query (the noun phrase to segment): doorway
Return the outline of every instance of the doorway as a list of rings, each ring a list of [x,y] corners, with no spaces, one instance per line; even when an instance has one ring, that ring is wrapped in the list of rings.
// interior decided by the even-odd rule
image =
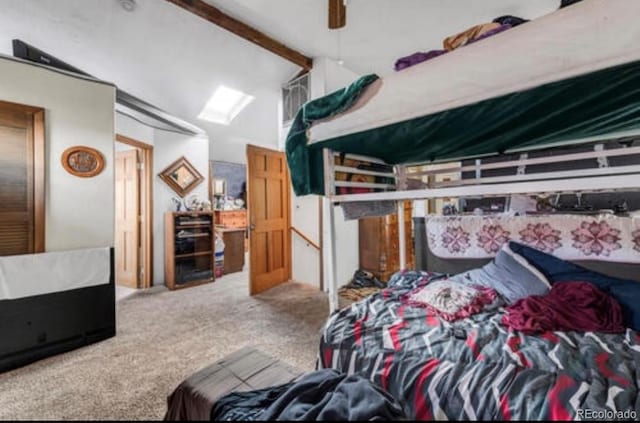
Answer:
[[[153,278],[153,227],[153,146],[118,134],[115,143],[115,213],[116,217],[115,228],[115,254],[116,284],[121,287],[132,289],[147,288],[151,287]]]
[[[290,193],[291,189],[289,173],[284,153],[250,145],[247,145],[247,194],[249,217],[250,295],[254,295],[272,288],[291,279],[291,237],[290,233],[291,219]]]

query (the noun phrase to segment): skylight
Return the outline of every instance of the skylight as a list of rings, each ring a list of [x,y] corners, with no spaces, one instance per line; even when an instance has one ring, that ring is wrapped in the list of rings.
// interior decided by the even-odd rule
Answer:
[[[236,116],[250,103],[254,100],[254,97],[222,85],[216,89],[197,118],[225,125],[229,125]]]

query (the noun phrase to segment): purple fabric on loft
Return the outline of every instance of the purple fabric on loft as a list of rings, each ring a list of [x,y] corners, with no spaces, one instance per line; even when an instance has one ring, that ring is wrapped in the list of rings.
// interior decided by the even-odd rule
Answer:
[[[509,29],[513,26],[509,24],[504,24],[499,27],[491,30],[468,42],[467,45],[478,41],[494,35]]]
[[[507,315],[503,318],[502,323],[510,328],[527,333],[531,333],[551,331],[588,331],[612,333],[625,331],[621,308],[618,302],[591,283],[578,281],[554,284],[550,292],[543,296],[530,296],[517,301],[507,309]]]
[[[432,50],[426,53],[422,52],[417,52],[411,55],[398,59],[395,64],[395,70],[398,71],[402,70],[417,64],[439,56],[447,52],[447,50]],[[512,28],[512,25],[508,24],[504,24],[497,28],[489,31],[473,40],[470,41],[466,44],[469,44]]]
[[[426,53],[422,52],[418,52],[408,56],[398,59],[395,64],[395,70],[398,71],[439,56],[447,52],[447,50],[432,50]]]

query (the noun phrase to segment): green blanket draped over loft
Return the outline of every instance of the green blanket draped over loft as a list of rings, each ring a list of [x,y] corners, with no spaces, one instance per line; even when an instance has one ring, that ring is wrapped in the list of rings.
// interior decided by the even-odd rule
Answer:
[[[320,98],[308,102],[297,112],[286,140],[286,155],[291,175],[292,184],[296,195],[315,194],[324,194],[324,179],[322,150],[317,148],[308,148],[307,130],[314,122],[325,119],[349,109],[368,85],[378,79],[378,75],[367,75],[359,79],[347,87]]]
[[[346,110],[355,102],[366,86],[378,78],[374,75],[365,76],[344,89],[307,103],[299,110],[287,138],[286,152],[295,195],[324,194],[324,177],[322,157],[322,148],[329,148],[335,151],[369,156],[379,158],[390,164],[414,163],[478,157],[503,153],[508,150],[534,148],[559,143],[570,142],[632,131],[640,130],[640,62],[636,61],[536,87],[413,119],[331,139],[309,145],[306,130],[315,122]],[[339,119],[349,119],[347,114]]]

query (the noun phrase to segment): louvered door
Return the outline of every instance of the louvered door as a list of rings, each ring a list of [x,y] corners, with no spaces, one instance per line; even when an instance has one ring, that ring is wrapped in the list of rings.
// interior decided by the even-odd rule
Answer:
[[[25,254],[44,251],[44,227],[43,142],[43,110],[31,107],[0,102],[0,256],[9,255]]]

